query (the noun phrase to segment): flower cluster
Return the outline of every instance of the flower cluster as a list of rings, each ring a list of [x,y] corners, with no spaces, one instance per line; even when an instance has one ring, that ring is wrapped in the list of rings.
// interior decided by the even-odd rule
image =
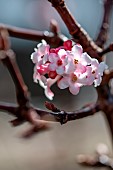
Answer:
[[[70,92],[75,95],[79,93],[80,87],[94,84],[95,87],[99,86],[102,80],[103,73],[107,66],[104,62],[99,63],[97,59],[93,58],[92,58],[85,52],[83,52],[82,46],[78,44],[73,45],[71,40],[68,40],[64,42],[63,46],[56,48],[51,49],[49,45],[43,40],[42,39],[42,43],[38,44],[37,48],[33,49],[36,51],[31,54],[31,58],[33,62],[35,65],[33,78],[35,82],[39,82],[39,83],[45,90],[45,94],[51,101],[53,98],[54,94],[51,90],[50,88],[53,84],[57,82],[58,87],[61,89],[69,88]]]

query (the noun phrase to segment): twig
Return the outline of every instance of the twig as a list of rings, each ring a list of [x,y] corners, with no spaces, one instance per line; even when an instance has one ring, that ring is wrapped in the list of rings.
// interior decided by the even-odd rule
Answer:
[[[97,38],[96,43],[98,46],[103,48],[108,38],[109,27],[110,23],[111,14],[113,6],[113,0],[103,0],[104,2],[104,13],[102,22],[99,33]]]
[[[97,104],[90,104],[85,106],[79,110],[71,112],[67,112],[63,110],[58,109],[58,108],[51,103],[46,102],[46,107],[53,112],[55,113],[49,113],[55,116],[56,120],[60,122],[62,124],[66,123],[66,122],[74,120],[83,118],[89,116],[93,115],[94,114],[99,111],[100,111],[100,109],[99,104],[95,103]]]
[[[113,50],[113,43],[111,43],[106,49],[102,49],[104,50],[98,54],[100,54],[100,56],[102,56],[107,53],[110,52],[112,52]]]

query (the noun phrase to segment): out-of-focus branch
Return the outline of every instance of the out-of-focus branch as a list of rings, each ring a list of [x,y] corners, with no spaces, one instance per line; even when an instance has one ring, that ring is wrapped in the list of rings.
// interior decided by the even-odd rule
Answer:
[[[102,22],[99,33],[97,38],[96,43],[98,46],[103,48],[105,43],[106,43],[107,39],[108,39],[108,35],[110,22],[111,14],[113,7],[113,0],[103,0],[104,2],[104,13]]]
[[[8,50],[8,52],[7,50],[5,55],[4,53],[4,58],[1,59],[1,60],[5,66],[6,66],[10,73],[12,77],[15,84],[16,89],[17,101],[19,105],[23,105],[23,104],[27,103],[29,94],[28,91],[27,87],[24,82],[18,67],[16,63],[15,56],[12,50]],[[5,54],[5,51],[4,52]]]
[[[24,39],[36,41],[41,41],[43,39],[47,41],[47,43],[49,43],[51,45],[57,46],[62,45],[62,44],[66,39],[67,41],[67,37],[64,35],[59,33],[58,30],[58,26],[56,22],[52,20],[51,23],[51,31],[53,32],[45,31],[40,31],[28,29],[16,27],[15,26],[11,26],[3,24],[0,24],[0,30],[3,29],[7,29],[8,32],[11,37],[19,38]],[[55,31],[56,29],[56,33]]]
[[[100,84],[104,85],[109,84],[110,79],[112,79],[113,77],[113,70],[106,70],[104,75],[103,78],[102,83]]]
[[[102,49],[104,50],[98,54],[100,54],[100,56],[102,56],[107,53],[113,51],[113,43],[111,43],[106,49]]]
[[[17,110],[17,105],[9,103],[1,102],[0,103],[0,110],[2,110],[2,111],[11,113],[14,117],[16,114],[15,114]]]

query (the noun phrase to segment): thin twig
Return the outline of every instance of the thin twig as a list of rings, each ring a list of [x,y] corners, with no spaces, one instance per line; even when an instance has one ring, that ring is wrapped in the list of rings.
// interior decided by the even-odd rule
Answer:
[[[101,56],[102,56],[107,53],[110,52],[112,52],[113,50],[113,43],[111,43],[107,48],[103,49],[103,51],[99,53],[100,55]]]

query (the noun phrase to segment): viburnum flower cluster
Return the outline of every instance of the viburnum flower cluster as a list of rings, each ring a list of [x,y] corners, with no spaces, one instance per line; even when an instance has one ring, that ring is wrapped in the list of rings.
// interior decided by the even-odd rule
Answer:
[[[41,44],[40,42],[34,50],[36,51],[31,54],[31,56],[32,62],[35,64],[33,78],[35,82],[40,84],[45,90],[45,96],[51,100],[53,99],[54,95],[50,88],[54,83],[58,83],[57,84],[60,89],[64,89],[69,88],[69,90],[73,95],[77,95],[79,92],[81,87],[84,86],[88,86],[94,84],[95,87],[99,86],[102,80],[103,73],[106,68],[107,70],[107,65],[103,62],[99,63],[97,59],[93,58],[92,58],[85,52],[83,52],[83,49],[81,45],[77,44],[73,44],[71,40],[68,40],[64,42],[63,46],[56,48],[52,48],[51,49],[44,39]]]

